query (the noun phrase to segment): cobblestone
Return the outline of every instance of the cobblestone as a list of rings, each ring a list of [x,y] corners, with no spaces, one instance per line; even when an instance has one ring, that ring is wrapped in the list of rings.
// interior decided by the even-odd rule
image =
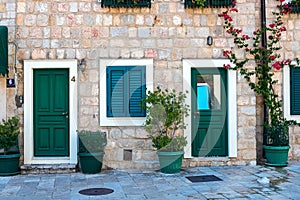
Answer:
[[[138,200],[148,199],[155,200],[163,200],[176,199],[180,200],[193,199],[201,200],[210,199],[280,199],[292,199],[296,200],[300,199],[300,162],[290,162],[289,167],[277,168],[261,166],[227,166],[184,168],[179,174],[163,174],[157,171],[127,170],[103,170],[102,173],[89,175],[80,173],[56,174],[31,174],[6,177],[0,177],[0,199],[10,200],[25,199],[35,200],[42,199],[100,199],[115,200],[119,199]],[[79,191],[87,188],[109,188],[114,190],[112,194],[97,196],[87,196],[79,194]],[[222,181],[191,183],[185,176],[196,176],[198,175],[214,175],[222,179]],[[266,177],[270,180],[270,184],[262,184],[258,182],[258,178]]]

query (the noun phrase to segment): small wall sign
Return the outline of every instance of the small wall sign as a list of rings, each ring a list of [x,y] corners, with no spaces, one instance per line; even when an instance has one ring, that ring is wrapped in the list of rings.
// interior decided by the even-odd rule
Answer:
[[[6,83],[7,87],[7,88],[11,88],[15,87],[15,79],[11,78],[7,78],[6,82],[7,84]]]

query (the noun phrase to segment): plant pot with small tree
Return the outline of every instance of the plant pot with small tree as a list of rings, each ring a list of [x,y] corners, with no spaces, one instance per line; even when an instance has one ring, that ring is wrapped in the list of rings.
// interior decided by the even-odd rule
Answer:
[[[186,136],[185,138],[182,132],[184,128],[185,130],[184,116],[188,116],[189,106],[185,103],[186,93],[181,92],[177,93],[174,89],[169,91],[168,89],[162,90],[159,86],[154,92],[148,91],[145,101],[146,110],[147,114],[144,128],[148,132],[150,137],[152,140],[152,146],[157,149],[157,154],[159,159],[161,172],[166,173],[179,173],[182,165],[182,160],[184,153],[184,148],[187,144]]]
[[[78,154],[80,163],[80,166],[82,173],[87,174],[93,174],[101,172],[104,153],[104,149],[107,143],[107,139],[106,134],[105,132],[98,131],[94,131],[82,130],[81,131],[77,131],[78,135],[78,146],[79,150]]]
[[[19,164],[20,154],[18,146],[18,137],[20,133],[19,124],[19,118],[17,117],[13,117],[6,120],[2,120],[2,122],[0,125],[0,174],[1,176],[14,175],[21,173],[20,172]]]

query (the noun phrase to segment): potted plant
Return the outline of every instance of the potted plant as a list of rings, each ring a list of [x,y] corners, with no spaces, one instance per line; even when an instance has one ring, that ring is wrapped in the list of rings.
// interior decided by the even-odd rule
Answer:
[[[0,175],[14,175],[20,173],[19,165],[19,161],[20,155],[18,145],[18,136],[20,132],[19,127],[19,118],[17,117],[13,117],[6,120],[8,121],[3,120],[0,124]]]
[[[78,143],[79,151],[78,155],[79,155],[80,166],[82,173],[88,174],[92,174],[101,172],[102,165],[104,153],[104,149],[107,143],[106,133],[104,132],[96,131],[80,130],[82,131],[77,131],[78,135]]]
[[[150,137],[152,140],[152,146],[158,150],[157,154],[159,158],[161,172],[166,173],[176,173],[180,172],[181,167],[182,163],[182,159],[184,152],[183,150],[187,143],[186,138],[182,134],[182,130],[186,127],[183,120],[184,116],[188,116],[189,106],[185,102],[186,94],[182,92],[176,93],[175,89],[171,90],[166,89],[162,90],[159,86],[154,92],[148,91],[145,100],[146,112],[147,112],[145,124],[144,128],[148,132]]]
[[[263,98],[266,108],[267,119],[264,124],[266,132],[266,145],[262,146],[264,147],[267,161],[266,164],[273,166],[285,166],[287,162],[289,146],[289,126],[298,124],[293,120],[287,120],[283,115],[282,104],[282,100],[276,92],[275,87],[278,82],[275,75],[276,71],[280,70],[285,66],[294,67],[299,64],[299,60],[296,58],[292,60],[288,59],[280,59],[281,56],[279,51],[282,47],[279,43],[282,33],[286,31],[286,28],[283,24],[282,16],[288,13],[293,9],[287,5],[279,5],[278,7],[279,11],[273,13],[274,21],[266,27],[254,31],[253,37],[242,33],[242,29],[234,27],[232,23],[233,19],[229,14],[229,12],[238,12],[237,8],[233,7],[218,15],[223,18],[225,22],[224,28],[229,35],[233,36],[236,49],[244,51],[244,55],[248,55],[243,59],[239,59],[234,52],[234,48],[224,51],[223,55],[228,58],[236,66],[224,65],[226,69],[238,70],[242,76],[246,79],[251,89]],[[246,64],[250,61],[250,57],[254,59],[256,64],[255,68],[253,69]],[[264,36],[269,40],[264,44]],[[281,4],[284,0],[280,0]],[[252,45],[248,44],[252,41]]]

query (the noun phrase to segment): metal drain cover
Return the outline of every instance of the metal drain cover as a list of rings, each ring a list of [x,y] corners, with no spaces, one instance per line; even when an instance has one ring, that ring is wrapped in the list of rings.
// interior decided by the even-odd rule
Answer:
[[[204,182],[217,181],[221,181],[223,180],[213,175],[204,175],[202,176],[191,176],[185,177],[189,180],[194,183],[197,182]]]
[[[83,195],[97,196],[98,195],[106,195],[114,192],[114,190],[107,188],[91,188],[87,189],[81,190],[78,192]]]

